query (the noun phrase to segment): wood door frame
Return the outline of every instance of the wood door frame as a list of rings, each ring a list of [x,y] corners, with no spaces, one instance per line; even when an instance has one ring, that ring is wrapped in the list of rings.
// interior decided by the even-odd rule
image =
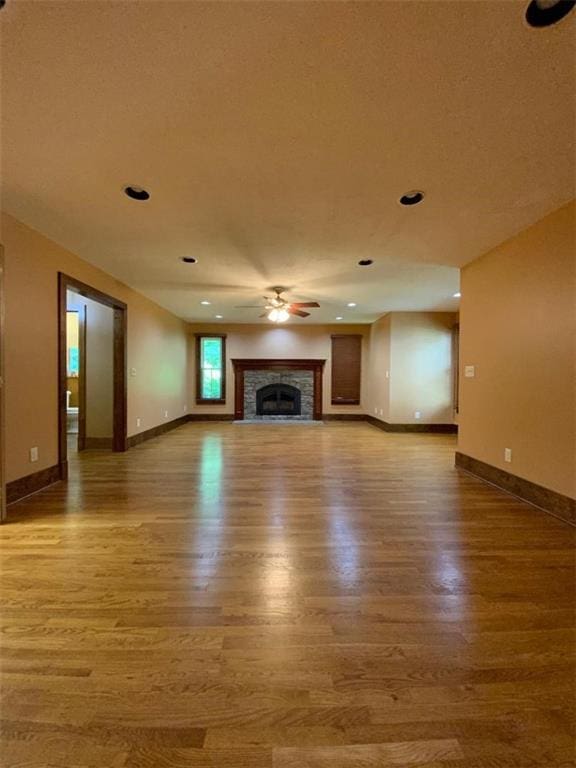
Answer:
[[[323,371],[326,359],[232,359],[235,376],[235,409],[234,416],[235,420],[244,420],[244,375],[247,370],[270,370],[274,371],[291,370],[312,370],[314,383],[313,392],[313,420],[322,420],[323,400]]]
[[[59,464],[60,476],[64,481],[68,476],[67,447],[67,412],[66,408],[67,372],[66,324],[67,316],[67,291],[70,290],[84,297],[112,308],[114,314],[113,331],[113,451],[122,452],[127,450],[127,377],[126,372],[127,350],[127,304],[64,273],[58,272],[58,413],[59,435]]]
[[[87,309],[85,305],[79,313],[79,366],[78,389],[78,443],[77,448],[79,452],[85,450],[86,446],[86,337]]]
[[[4,272],[5,268],[4,253],[4,246],[0,243],[0,523],[5,522],[7,516],[6,503],[6,484],[5,461],[5,372],[4,359],[5,337],[5,313]]]

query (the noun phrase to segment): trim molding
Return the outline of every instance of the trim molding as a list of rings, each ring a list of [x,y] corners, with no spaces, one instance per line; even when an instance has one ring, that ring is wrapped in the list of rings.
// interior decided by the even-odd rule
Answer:
[[[230,422],[234,421],[234,415],[229,413],[217,414],[195,414],[193,413],[188,415],[188,422]]]
[[[128,448],[131,448],[153,438],[157,437],[163,434],[186,424],[189,420],[189,415],[184,415],[184,416],[156,426],[137,434],[128,437],[127,442]]]
[[[6,499],[8,504],[12,504],[53,484],[62,480],[60,465],[57,464],[47,468],[7,483],[6,488]]]
[[[370,415],[366,415],[364,418],[371,425],[387,432],[402,433],[442,433],[457,434],[459,427],[455,424],[404,424],[390,423],[377,419]]]
[[[530,504],[539,508],[572,525],[576,525],[576,500],[515,475],[462,453],[456,451],[455,458],[455,466],[460,469]]]
[[[367,417],[363,414],[352,414],[326,413],[322,415],[322,421],[366,421]]]
[[[113,439],[110,437],[85,437],[83,442],[84,446],[83,450],[98,449],[106,449],[111,450],[113,446]]]

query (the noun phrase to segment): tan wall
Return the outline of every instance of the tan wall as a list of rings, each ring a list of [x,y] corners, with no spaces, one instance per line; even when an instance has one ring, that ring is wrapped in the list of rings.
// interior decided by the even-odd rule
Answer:
[[[370,353],[370,371],[366,412],[378,419],[392,423],[419,423],[450,424],[454,422],[453,399],[452,343],[452,329],[457,321],[457,314],[441,312],[398,312],[388,314],[372,325],[369,345]],[[416,419],[415,411],[420,411],[421,417]]]
[[[575,207],[573,203],[551,214],[536,224],[465,267],[462,272],[461,332],[460,419],[459,451],[568,496],[576,497],[576,274]],[[476,365],[476,378],[463,378],[464,365]],[[512,463],[504,463],[504,448],[512,448]]]
[[[293,324],[281,327],[264,325],[190,325],[189,357],[190,383],[190,408],[196,413],[234,413],[234,377],[231,358],[261,358],[326,359],[323,381],[323,413],[364,413],[363,406],[331,406],[331,335],[339,333],[362,334],[364,338],[362,353],[362,400],[364,395],[368,349],[369,325],[343,325],[339,324],[298,326],[294,320]],[[195,333],[210,333],[208,332],[227,333],[227,391],[226,406],[206,405],[196,406],[195,401]]]
[[[366,413],[389,423],[390,409],[390,378],[391,356],[391,325],[392,315],[388,314],[372,324],[369,340],[367,395],[365,405]]]
[[[389,414],[391,423],[426,423],[449,424],[454,422],[452,356],[452,330],[457,321],[457,313],[435,312],[403,312],[392,314],[390,397],[390,409]],[[416,410],[422,414],[419,419],[415,417]]]
[[[128,376],[128,435],[134,434],[182,415],[187,402],[186,324],[118,281],[8,215],[3,214],[0,238],[5,247],[6,339],[5,368],[7,481],[12,480],[56,464],[58,460],[57,403],[57,272],[62,271],[128,303],[128,368],[135,368],[136,376]],[[29,463],[29,450],[33,445],[39,447],[39,462]],[[136,427],[136,417],[142,418],[141,427]]]

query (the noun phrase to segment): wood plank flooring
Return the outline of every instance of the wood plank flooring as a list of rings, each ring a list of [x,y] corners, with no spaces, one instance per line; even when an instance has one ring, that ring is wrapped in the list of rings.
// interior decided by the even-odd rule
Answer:
[[[74,460],[69,484],[55,486],[10,508],[9,523],[1,528],[2,764],[4,768],[381,768],[566,768],[574,765],[574,530],[564,523],[453,469],[454,437],[440,435],[386,434],[363,423],[333,423],[318,427],[193,423],[118,456],[103,451],[82,454]]]

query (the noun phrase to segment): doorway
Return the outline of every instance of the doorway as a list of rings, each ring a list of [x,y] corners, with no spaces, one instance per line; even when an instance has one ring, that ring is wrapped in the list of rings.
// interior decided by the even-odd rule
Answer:
[[[115,451],[125,451],[127,447],[127,394],[126,389],[127,309],[124,303],[64,274],[59,272],[59,393],[58,408],[59,430],[59,462],[61,479],[68,478],[68,457],[71,452],[94,448],[108,448]]]

